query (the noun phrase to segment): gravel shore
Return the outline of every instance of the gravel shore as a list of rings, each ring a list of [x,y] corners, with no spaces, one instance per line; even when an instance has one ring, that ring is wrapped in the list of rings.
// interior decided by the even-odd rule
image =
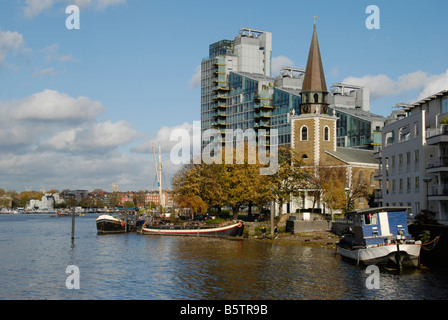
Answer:
[[[288,233],[280,233],[276,239],[270,240],[270,234],[265,237],[267,238],[263,240],[260,236],[252,237],[254,239],[261,241],[273,241],[276,243],[291,245],[297,245],[318,247],[331,248],[336,248],[336,244],[339,240],[339,237],[329,231],[314,231],[310,232],[306,232],[294,234]]]

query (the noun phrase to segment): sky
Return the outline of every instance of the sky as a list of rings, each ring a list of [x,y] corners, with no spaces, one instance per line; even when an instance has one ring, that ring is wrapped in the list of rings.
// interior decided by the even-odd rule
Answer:
[[[171,176],[180,168],[170,161],[170,133],[178,127],[193,133],[193,127],[200,119],[200,63],[208,54],[208,45],[223,39],[234,39],[242,26],[272,32],[273,41],[272,64],[273,76],[285,65],[305,69],[315,16],[320,47],[327,85],[342,82],[366,86],[370,91],[370,112],[388,117],[397,103],[412,103],[448,88],[448,21],[446,17],[448,2],[439,0],[418,1],[342,0],[213,1],[187,0],[26,0],[18,1],[0,0],[0,188],[19,192],[27,190],[102,189],[110,192],[115,181],[121,191],[151,190],[157,187],[152,145],[161,146],[163,153],[163,186],[169,184]],[[65,12],[71,4],[79,7],[79,29],[67,28],[66,22],[73,23],[72,11]],[[366,10],[369,5],[376,5],[378,13]],[[377,28],[367,28],[366,21],[377,24]]]

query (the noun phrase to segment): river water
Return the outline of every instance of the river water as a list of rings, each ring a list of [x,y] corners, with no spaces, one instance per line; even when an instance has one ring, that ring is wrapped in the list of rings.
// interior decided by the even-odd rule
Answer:
[[[280,244],[273,243],[269,240],[238,240],[186,237],[145,236],[134,233],[111,235],[97,235],[95,223],[96,215],[76,217],[74,242],[71,238],[71,217],[51,217],[47,215],[0,215],[0,300],[33,300],[37,299],[64,300],[80,299],[91,300],[139,300],[143,299],[158,300],[309,300],[339,300],[428,299],[448,299],[448,276],[446,270],[436,268],[406,271],[399,276],[395,271],[380,269],[379,289],[368,289],[365,282],[369,276],[365,269],[343,260],[330,249]],[[79,289],[67,289],[66,280],[73,275],[65,269],[74,265],[79,269]]]

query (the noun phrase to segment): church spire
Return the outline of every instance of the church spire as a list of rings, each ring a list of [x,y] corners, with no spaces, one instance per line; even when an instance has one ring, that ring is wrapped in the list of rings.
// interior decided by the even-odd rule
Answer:
[[[304,81],[303,86],[303,91],[327,91],[326,83],[325,78],[321,57],[317,35],[316,28],[316,24],[314,24],[314,27],[311,44],[309,52]]]
[[[316,28],[316,24],[314,21],[314,28],[308,58],[302,90],[302,113],[321,113],[328,114],[328,109],[327,96],[328,94],[319,46]]]

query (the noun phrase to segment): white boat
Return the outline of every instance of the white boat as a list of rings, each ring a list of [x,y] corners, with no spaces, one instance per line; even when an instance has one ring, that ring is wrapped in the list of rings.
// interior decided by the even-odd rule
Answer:
[[[341,256],[366,265],[386,263],[391,264],[401,270],[403,266],[408,266],[417,267],[419,264],[421,245],[421,241],[415,241],[409,233],[407,222],[407,212],[405,207],[383,207],[381,208],[374,208],[347,213],[345,221],[347,227],[337,246],[337,251]]]
[[[187,223],[183,225],[158,225],[143,225],[140,233],[147,235],[168,235],[189,236],[222,237],[237,237],[241,236],[244,228],[243,222],[239,221],[230,222],[221,224],[207,224]]]

